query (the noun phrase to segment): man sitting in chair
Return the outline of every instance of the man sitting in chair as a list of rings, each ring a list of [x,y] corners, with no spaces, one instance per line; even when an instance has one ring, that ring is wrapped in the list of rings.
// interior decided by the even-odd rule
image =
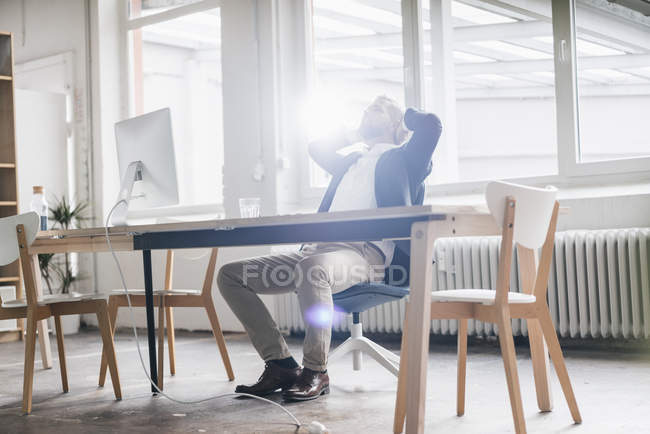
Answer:
[[[244,326],[255,348],[267,365],[255,385],[238,385],[235,392],[264,396],[282,389],[284,399],[297,401],[314,399],[329,392],[329,378],[327,374],[327,358],[330,346],[333,309],[332,295],[362,282],[382,281],[394,273],[385,273],[386,266],[396,266],[404,273],[409,269],[409,241],[397,241],[304,244],[298,252],[257,257],[226,264],[220,269],[217,282],[222,295]],[[424,193],[424,180],[431,171],[433,153],[441,133],[441,123],[435,115],[409,108],[404,115],[395,101],[380,95],[367,107],[357,132],[350,134],[341,133],[309,144],[310,156],[333,177],[319,207],[319,212],[339,211],[422,204]],[[275,322],[258,294],[278,294],[292,291],[297,293],[306,329],[303,347],[303,368],[294,360]],[[338,150],[359,142],[365,145],[362,151],[341,155]],[[403,143],[410,133],[410,139]]]

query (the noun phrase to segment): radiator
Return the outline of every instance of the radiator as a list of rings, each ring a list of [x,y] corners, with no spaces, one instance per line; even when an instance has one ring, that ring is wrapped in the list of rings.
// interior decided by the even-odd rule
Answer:
[[[650,338],[650,228],[557,232],[548,286],[548,302],[556,329],[562,338],[622,338],[629,339]],[[501,237],[458,237],[437,240],[434,246],[435,265],[432,272],[433,290],[469,288],[495,288]],[[405,299],[373,308],[361,314],[364,332],[401,333],[405,312]],[[286,332],[304,332],[304,326],[295,294],[285,294],[276,299],[276,320],[279,327]],[[470,335],[487,336],[497,334],[496,325],[471,320],[467,328]],[[453,320],[433,320],[430,332],[443,335],[456,333],[457,323]],[[347,315],[336,314],[333,331],[349,331]],[[516,254],[511,275],[511,291],[520,292]],[[516,319],[512,323],[514,335],[527,336],[526,321]]]

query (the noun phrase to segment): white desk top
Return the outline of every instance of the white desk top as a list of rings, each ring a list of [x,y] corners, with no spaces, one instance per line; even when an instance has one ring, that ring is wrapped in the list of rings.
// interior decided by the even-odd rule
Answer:
[[[422,206],[391,207],[368,210],[360,210],[337,212],[284,215],[253,218],[242,218],[168,223],[128,226],[111,227],[108,232],[112,235],[117,235],[190,230],[251,227],[331,222],[425,216],[472,215],[481,215],[488,214],[487,208],[478,206],[435,206],[426,205]],[[106,230],[102,227],[80,229],[40,231],[36,239],[68,238],[104,236]]]

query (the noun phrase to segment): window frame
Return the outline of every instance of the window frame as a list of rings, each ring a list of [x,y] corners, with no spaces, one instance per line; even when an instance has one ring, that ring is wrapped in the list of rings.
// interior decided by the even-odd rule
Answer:
[[[130,18],[129,5],[130,0],[123,0],[123,7],[122,14],[123,18],[122,27],[122,55],[123,75],[126,79],[126,84],[123,95],[127,104],[126,111],[130,116],[137,110],[137,106],[143,102],[137,100],[142,98],[143,84],[135,81],[132,73],[134,65],[133,40],[130,32],[134,32],[148,26],[172,20],[192,14],[222,7],[223,0],[203,0],[142,17]]]
[[[140,17],[130,18],[128,7],[128,0],[126,0],[127,7],[125,9],[125,22],[123,30],[127,31],[135,30],[142,27],[155,24],[162,22],[172,20],[184,16],[208,10],[222,7],[223,1],[221,0],[202,0],[185,5],[180,6],[153,14]]]
[[[619,159],[588,162],[580,162],[580,144],[579,93],[577,83],[577,71],[576,38],[577,30],[575,18],[576,10],[576,0],[552,0],[552,16],[556,86],[556,108],[558,123],[558,164],[559,174],[570,177],[592,176],[627,173],[632,172],[648,172],[650,168],[650,156],[645,156]],[[562,123],[560,113],[568,117]]]
[[[121,25],[120,60],[122,67],[121,73],[123,77],[121,91],[123,106],[123,114],[128,117],[133,116],[136,111],[138,102],[137,92],[143,92],[143,88],[137,89],[143,83],[135,83],[133,69],[133,39],[130,33],[146,26],[153,25],[196,13],[223,7],[223,0],[203,0],[169,9],[164,11],[140,17],[131,18],[129,8],[130,0],[122,0],[120,4]],[[223,202],[207,202],[198,204],[178,205],[148,210],[140,210],[129,212],[128,218],[143,218],[196,215],[215,210],[223,211]]]
[[[545,185],[552,184],[565,187],[598,185],[604,182],[622,183],[639,182],[648,182],[650,175],[650,156],[587,162],[580,162],[579,106],[577,82],[576,35],[575,15],[576,11],[576,0],[552,0],[550,18],[553,30],[556,126],[557,174],[528,177],[518,177],[502,178],[507,181],[535,185]],[[425,95],[424,76],[421,72],[423,61],[422,1],[429,1],[431,9],[435,2],[451,0],[401,0],[404,56],[405,100],[407,104],[422,107]],[[460,195],[481,193],[490,179],[427,184],[426,197],[430,199],[435,197],[447,195]],[[301,175],[302,186],[302,199],[310,202],[323,194],[326,188],[311,186],[309,173]],[[313,44],[313,31],[309,18],[310,27],[305,29],[305,36],[309,45]],[[313,52],[306,60],[306,70],[313,70],[314,66]],[[305,8],[305,13],[313,14],[313,8]]]

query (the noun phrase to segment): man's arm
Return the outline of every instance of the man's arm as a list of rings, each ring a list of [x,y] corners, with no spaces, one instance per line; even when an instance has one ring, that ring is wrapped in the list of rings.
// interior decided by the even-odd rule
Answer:
[[[314,161],[322,168],[329,173],[333,175],[337,171],[345,157],[336,151],[354,143],[357,136],[356,132],[347,132],[341,128],[341,130],[327,137],[309,143],[308,148],[309,154]]]
[[[434,114],[420,111],[412,108],[408,108],[404,116],[404,123],[407,128],[413,132],[412,136],[404,146],[405,158],[409,168],[409,172],[418,176],[426,174],[429,165],[434,151],[442,131],[442,127],[440,119]]]

